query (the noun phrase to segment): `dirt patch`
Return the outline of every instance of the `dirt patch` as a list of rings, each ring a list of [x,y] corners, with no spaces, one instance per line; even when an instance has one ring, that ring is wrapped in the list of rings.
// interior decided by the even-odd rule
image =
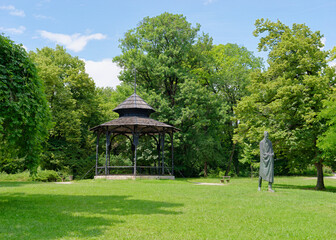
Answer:
[[[195,185],[214,185],[219,186],[223,186],[226,184],[218,183],[208,183],[194,182]]]

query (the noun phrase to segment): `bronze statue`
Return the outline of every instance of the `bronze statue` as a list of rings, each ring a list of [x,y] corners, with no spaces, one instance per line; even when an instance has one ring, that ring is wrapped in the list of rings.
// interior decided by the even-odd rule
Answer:
[[[259,178],[259,182],[258,191],[262,190],[261,189],[262,180],[268,181],[268,191],[273,192],[275,191],[272,188],[272,184],[274,181],[274,153],[273,149],[272,144],[268,137],[269,135],[267,131],[265,131],[264,134],[264,138],[260,143],[260,161]]]

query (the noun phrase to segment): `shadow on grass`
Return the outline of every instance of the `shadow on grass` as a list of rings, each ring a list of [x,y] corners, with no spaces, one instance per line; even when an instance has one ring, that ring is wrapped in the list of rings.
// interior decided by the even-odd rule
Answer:
[[[282,184],[273,184],[274,188],[291,189],[309,190],[314,191],[318,191],[316,190],[315,189],[315,185],[298,185]],[[327,192],[331,192],[336,193],[336,187],[331,186],[327,186],[325,190],[321,190]]]
[[[21,181],[23,182],[14,181],[16,182],[12,181],[0,181],[0,187],[19,187],[24,185],[35,184],[40,184],[40,182],[27,182]]]
[[[181,204],[144,200],[130,199],[131,196],[101,196],[71,195],[35,194],[14,193],[0,195],[0,239],[54,239],[76,237],[81,238],[100,237],[108,227],[125,222],[120,216],[135,215],[149,215],[154,214],[171,215],[180,214],[180,212],[168,209],[184,206]]]

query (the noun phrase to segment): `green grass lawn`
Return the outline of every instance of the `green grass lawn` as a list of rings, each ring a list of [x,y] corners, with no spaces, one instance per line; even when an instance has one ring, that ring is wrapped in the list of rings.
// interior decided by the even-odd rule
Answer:
[[[167,180],[121,180],[117,181],[105,180],[93,180],[77,181],[70,185],[50,183],[12,182],[0,182],[0,239],[133,239],[276,239],[336,239],[336,179],[325,179],[327,190],[323,192],[311,190],[315,184],[316,180],[302,177],[276,177],[274,187],[275,193],[266,192],[267,183],[263,182],[263,192],[257,192],[257,179],[231,179],[230,184],[220,186],[196,185],[192,182],[219,182],[219,179],[178,179],[173,181]]]

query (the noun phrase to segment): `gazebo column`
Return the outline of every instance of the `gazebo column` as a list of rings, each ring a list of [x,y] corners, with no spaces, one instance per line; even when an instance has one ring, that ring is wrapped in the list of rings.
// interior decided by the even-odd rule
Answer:
[[[174,132],[170,133],[171,143],[171,153],[172,167],[172,176],[174,176],[174,150],[173,137],[173,133]]]
[[[136,176],[136,172],[137,160],[137,148],[139,141],[139,133],[134,132],[133,134],[133,138],[134,152],[134,169],[133,173],[135,177]]]
[[[164,151],[165,137],[165,133],[161,133],[160,135],[161,141],[160,140],[161,145],[162,157],[162,175],[164,175]]]
[[[110,133],[107,129],[106,136],[106,155],[105,170],[105,175],[108,175],[108,165],[110,161],[110,147],[109,149],[110,143]]]
[[[98,166],[99,150],[99,139],[100,133],[98,129],[97,133],[97,137],[96,148],[96,160],[95,173],[96,177],[98,174]]]
[[[160,147],[161,143],[161,137],[160,134],[157,142],[157,152],[158,158],[156,164],[155,163],[156,169],[156,173],[159,174],[160,157],[161,153]]]

